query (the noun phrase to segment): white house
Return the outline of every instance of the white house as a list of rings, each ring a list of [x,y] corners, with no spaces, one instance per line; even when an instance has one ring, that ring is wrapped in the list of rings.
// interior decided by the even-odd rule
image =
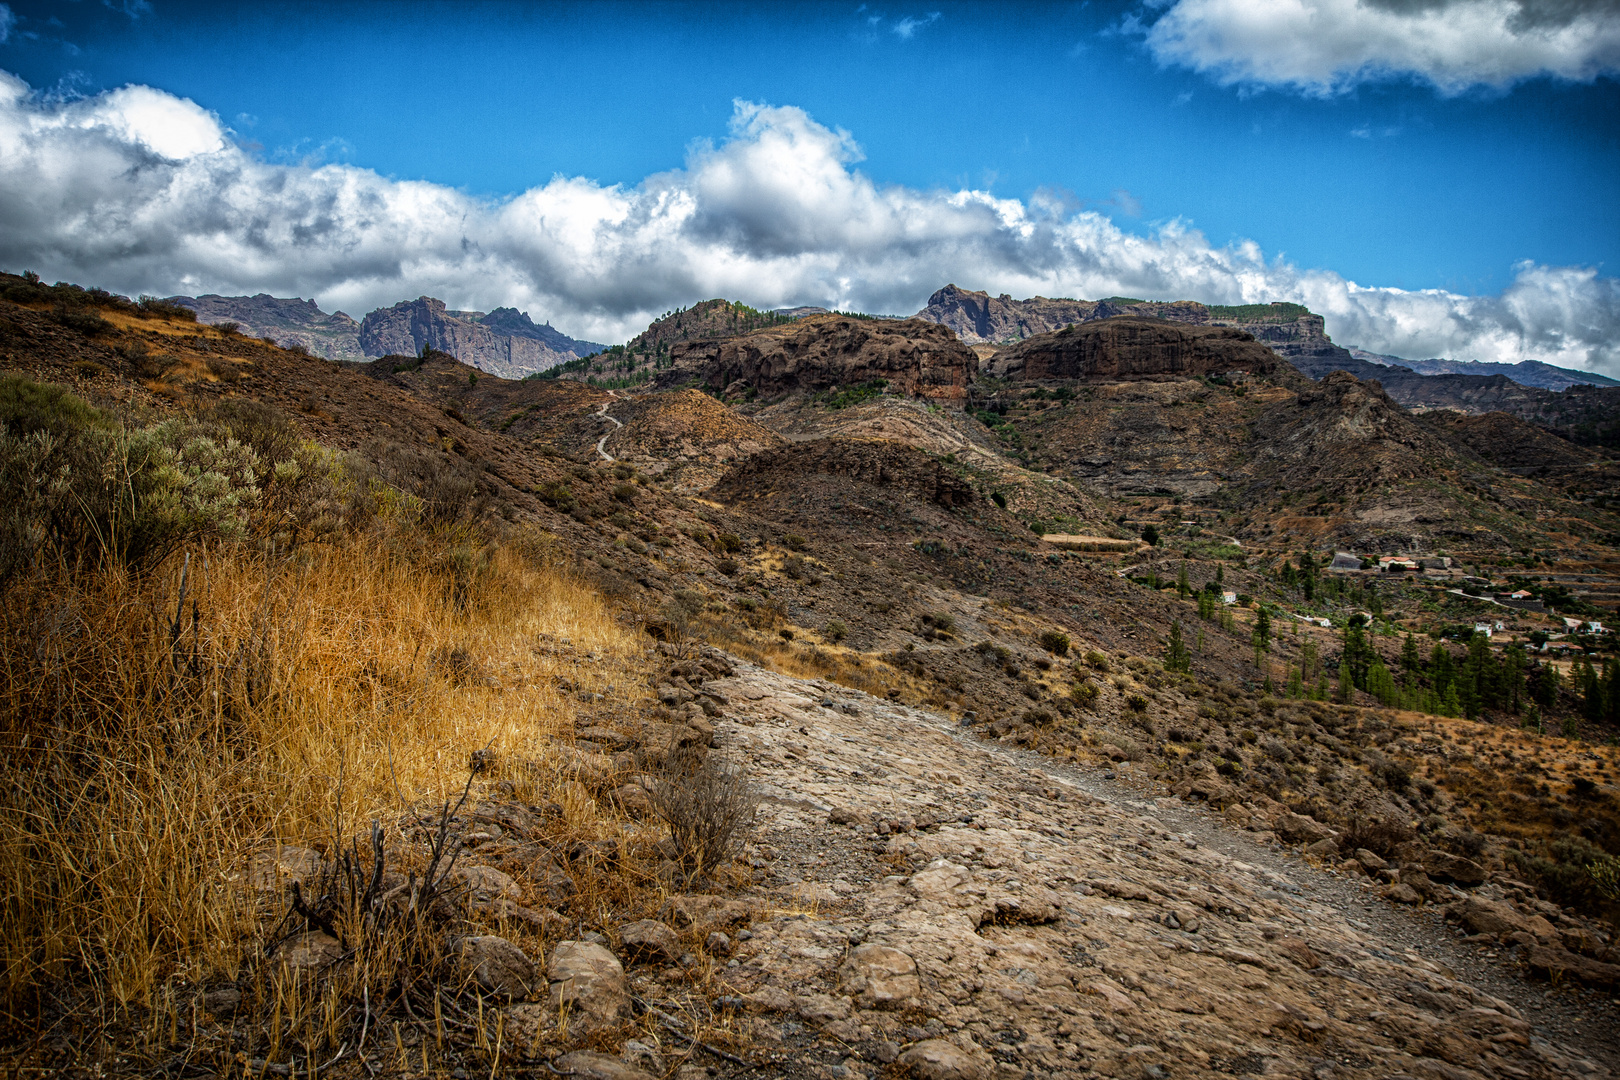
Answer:
[[[1237,603],[1237,593],[1228,591],[1222,593],[1222,600],[1224,604],[1233,605]]]
[[[1493,633],[1492,625],[1485,623],[1476,623],[1473,629],[1476,634],[1483,634],[1488,638],[1492,637]],[[1499,628],[1501,624],[1497,624]]]

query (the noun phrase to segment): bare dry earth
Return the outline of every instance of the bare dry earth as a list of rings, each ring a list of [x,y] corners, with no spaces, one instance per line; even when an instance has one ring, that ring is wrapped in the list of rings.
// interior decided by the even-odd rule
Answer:
[[[1257,843],[1210,815],[1124,788],[1123,782],[974,739],[934,714],[885,702],[828,682],[799,680],[738,662],[735,677],[706,684],[729,701],[717,729],[727,753],[747,760],[765,798],[755,860],[770,869],[750,900],[759,915],[731,961],[732,1002],[753,1014],[752,1035],[791,1076],[960,1078],[1105,1076],[1466,1077],[1608,1077],[1616,1067],[1613,1002],[1526,983],[1456,940],[1432,912],[1397,911],[1356,885]]]

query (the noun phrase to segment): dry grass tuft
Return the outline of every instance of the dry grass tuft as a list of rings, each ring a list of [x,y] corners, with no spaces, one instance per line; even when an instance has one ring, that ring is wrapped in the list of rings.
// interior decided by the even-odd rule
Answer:
[[[572,738],[575,703],[555,689],[563,673],[579,681],[578,656],[596,658],[590,677],[631,685],[641,651],[598,596],[560,567],[499,547],[474,583],[370,543],[270,557],[237,546],[172,559],[152,573],[53,574],[6,585],[0,621],[0,872],[9,884],[0,908],[0,998],[14,1045],[76,1033],[75,1059],[106,1054],[109,1043],[157,1048],[198,1039],[202,990],[230,983],[271,1019],[248,1038],[253,1056],[274,1060],[296,1042],[308,1060],[369,1016],[402,964],[438,965],[443,958],[384,954],[423,947],[421,934],[396,933],[323,993],[267,977],[262,949],[287,910],[284,894],[254,887],[255,860],[282,843],[316,848],[331,863],[348,837],[373,837],[379,848],[430,855],[407,827],[406,809],[454,801],[474,751],[487,750],[478,782],[526,804],[567,807],[567,825],[576,835],[623,840],[623,827],[580,798],[554,737]],[[354,934],[379,936],[377,924],[347,911]],[[370,860],[373,840],[349,850]]]

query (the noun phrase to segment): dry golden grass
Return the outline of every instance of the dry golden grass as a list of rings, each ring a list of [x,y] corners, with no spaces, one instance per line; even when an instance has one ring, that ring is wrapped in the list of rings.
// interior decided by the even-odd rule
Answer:
[[[407,805],[433,806],[461,793],[472,751],[490,748],[502,764],[489,777],[527,804],[561,803],[570,828],[612,837],[624,828],[598,810],[563,765],[575,707],[553,684],[563,673],[584,687],[635,685],[641,650],[596,594],[557,566],[501,548],[484,552],[470,583],[431,561],[386,555],[377,544],[359,543],[272,560],[237,547],[175,560],[141,581],[119,574],[65,575],[9,585],[0,630],[0,867],[7,884],[0,912],[0,999],[12,1033],[39,1033],[65,1015],[99,1029],[142,1030],[157,1043],[172,1041],[198,988],[249,971],[286,899],[249,889],[245,873],[255,854],[279,842],[306,845],[331,854],[336,837],[362,836],[374,820],[402,847],[400,822]],[[283,1034],[309,1041],[342,1028],[345,993],[313,994],[280,984],[266,989],[275,1053]]]

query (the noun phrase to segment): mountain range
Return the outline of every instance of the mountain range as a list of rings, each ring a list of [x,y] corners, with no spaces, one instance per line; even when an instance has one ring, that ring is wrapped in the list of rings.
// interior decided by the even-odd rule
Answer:
[[[274,297],[263,293],[252,296],[175,296],[167,299],[197,312],[200,322],[211,324],[233,322],[248,336],[271,339],[283,347],[301,347],[310,354],[333,360],[359,361],[391,354],[419,355],[425,347],[447,352],[473,366],[504,377],[519,378],[604,349],[605,345],[571,338],[548,324],[535,324],[527,313],[499,307],[490,312],[451,310],[439,299],[424,297],[371,311],[359,322],[345,312],[324,313],[313,300]]]

